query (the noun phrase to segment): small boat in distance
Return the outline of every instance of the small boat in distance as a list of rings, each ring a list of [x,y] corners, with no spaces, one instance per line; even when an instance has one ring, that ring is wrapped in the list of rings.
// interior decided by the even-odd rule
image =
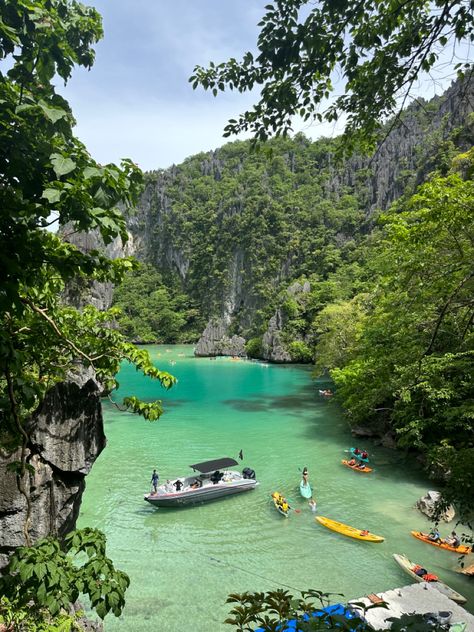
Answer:
[[[190,466],[194,471],[199,473],[190,476],[167,480],[165,484],[159,486],[156,493],[145,494],[144,500],[155,506],[162,507],[174,507],[205,502],[253,489],[259,484],[255,479],[255,471],[247,467],[241,472],[227,468],[239,464],[233,459],[227,457],[195,464]]]
[[[329,389],[319,389],[319,395],[323,396],[324,397],[331,397],[333,396],[333,392]]]

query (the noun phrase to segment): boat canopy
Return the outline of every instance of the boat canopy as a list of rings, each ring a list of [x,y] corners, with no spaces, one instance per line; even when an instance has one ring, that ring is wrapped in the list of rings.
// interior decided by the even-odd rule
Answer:
[[[198,463],[190,466],[193,470],[198,471],[203,474],[212,472],[229,466],[233,466],[238,465],[237,461],[231,458],[226,457],[228,458],[224,458]]]

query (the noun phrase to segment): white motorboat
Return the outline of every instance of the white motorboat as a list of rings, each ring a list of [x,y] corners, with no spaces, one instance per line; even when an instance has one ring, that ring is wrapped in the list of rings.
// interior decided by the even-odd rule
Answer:
[[[189,466],[195,471],[194,475],[168,480],[157,488],[157,492],[144,495],[144,500],[157,507],[178,507],[182,505],[193,504],[205,502],[226,496],[254,489],[259,484],[255,479],[255,472],[250,468],[244,468],[242,473],[228,468],[239,464],[233,458],[222,458]]]

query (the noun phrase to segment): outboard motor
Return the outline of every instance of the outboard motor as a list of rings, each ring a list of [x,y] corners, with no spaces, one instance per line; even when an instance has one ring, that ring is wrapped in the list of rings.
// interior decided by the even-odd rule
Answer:
[[[248,467],[245,467],[242,471],[243,478],[246,479],[254,479],[256,478],[255,471],[252,469]]]

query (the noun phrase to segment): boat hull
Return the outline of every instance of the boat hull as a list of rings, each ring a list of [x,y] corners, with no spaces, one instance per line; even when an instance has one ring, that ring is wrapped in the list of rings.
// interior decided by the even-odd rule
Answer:
[[[236,483],[222,483],[210,486],[202,487],[201,488],[177,492],[172,492],[165,494],[149,494],[144,496],[144,499],[152,505],[159,507],[177,507],[207,502],[254,489],[258,485],[258,481],[246,479]]]
[[[384,541],[384,538],[371,533],[366,533],[363,536],[364,530],[354,528],[350,526],[330,519],[322,516],[318,516],[314,519],[327,528],[343,535],[368,542],[379,543]]]
[[[440,592],[457,603],[466,603],[466,598],[456,591],[449,587],[449,586],[438,580],[438,581],[429,582],[431,586],[435,587]],[[416,574],[412,569],[415,565],[404,555],[396,554],[392,554],[395,560],[404,571],[416,581],[421,583],[421,582],[425,581],[422,577]]]
[[[431,540],[420,532],[416,531],[411,531],[411,534],[416,538],[424,542],[440,548],[461,554],[468,554],[472,552],[471,548],[467,546],[461,545],[458,547],[454,547],[443,542],[436,542]]]

